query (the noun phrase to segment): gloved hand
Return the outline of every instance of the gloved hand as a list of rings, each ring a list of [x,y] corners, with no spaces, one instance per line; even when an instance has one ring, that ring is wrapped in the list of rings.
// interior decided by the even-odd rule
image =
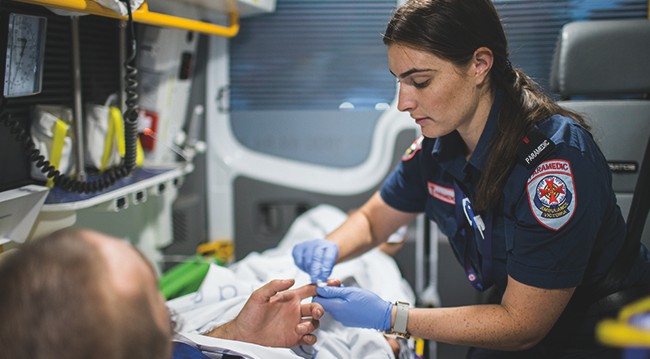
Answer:
[[[391,329],[391,314],[393,303],[386,301],[374,293],[357,287],[344,287],[326,286],[317,288],[318,297],[314,297],[313,302],[319,303],[325,310],[325,312],[330,314],[338,321],[347,326],[365,328],[370,328],[385,331]]]
[[[338,248],[336,244],[330,241],[323,239],[316,239],[300,243],[294,246],[292,253],[295,264],[302,270],[310,275],[312,284],[320,280],[326,282],[330,275],[338,255]]]

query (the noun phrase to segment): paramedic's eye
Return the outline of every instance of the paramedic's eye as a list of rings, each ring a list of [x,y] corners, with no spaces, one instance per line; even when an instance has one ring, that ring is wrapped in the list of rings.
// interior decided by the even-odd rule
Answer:
[[[413,81],[412,83],[415,88],[421,89],[426,87],[430,84],[430,80],[425,80],[427,81],[419,82]]]

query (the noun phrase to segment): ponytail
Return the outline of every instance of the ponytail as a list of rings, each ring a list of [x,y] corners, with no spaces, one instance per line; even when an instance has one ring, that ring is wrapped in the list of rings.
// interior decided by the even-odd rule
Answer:
[[[559,114],[573,119],[589,131],[589,127],[581,115],[560,106],[548,96],[536,82],[522,71],[511,66],[509,60],[505,59],[500,71],[493,69],[492,75],[493,85],[506,93],[499,115],[497,134],[492,140],[490,152],[481,176],[477,185],[477,196],[475,205],[478,210],[484,210],[494,208],[499,204],[505,184],[517,161],[517,149],[522,138],[538,123],[555,114]]]

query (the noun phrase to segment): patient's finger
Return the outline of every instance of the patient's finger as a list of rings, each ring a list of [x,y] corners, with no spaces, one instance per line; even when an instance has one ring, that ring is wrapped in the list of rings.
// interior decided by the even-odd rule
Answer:
[[[317,342],[317,338],[316,336],[312,334],[308,334],[308,335],[303,336],[299,342],[299,345],[313,345]]]
[[[296,282],[292,279],[285,279],[281,280],[279,279],[275,279],[264,285],[256,290],[251,296],[259,296],[260,299],[267,301],[279,292],[286,290],[292,286]]]
[[[328,279],[326,283],[329,286],[341,286],[342,282],[340,280],[336,279]]]
[[[316,285],[314,284],[308,284],[292,290],[295,293],[302,299],[310,297],[317,295],[316,290]]]
[[[324,313],[324,311],[323,307],[319,303],[314,302],[310,303],[301,304],[301,316],[304,317],[312,317],[312,318],[317,320],[321,318]]]
[[[311,333],[320,327],[320,322],[317,320],[304,320],[296,326],[296,333],[300,334],[301,335],[306,335]]]

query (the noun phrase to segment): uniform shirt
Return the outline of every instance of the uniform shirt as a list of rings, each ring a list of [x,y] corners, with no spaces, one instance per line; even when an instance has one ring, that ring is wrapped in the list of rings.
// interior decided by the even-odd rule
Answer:
[[[492,213],[493,220],[491,238],[491,274],[500,293],[505,290],[508,275],[527,285],[543,288],[567,288],[595,282],[603,278],[623,244],[625,235],[625,224],[612,189],[610,171],[603,155],[588,132],[571,119],[556,115],[537,124],[537,130],[556,145],[535,167],[529,169],[520,163],[515,166],[505,184],[500,205]],[[498,94],[472,158],[467,161],[464,156],[464,143],[456,131],[436,139],[421,137],[406,151],[401,162],[386,180],[380,192],[382,199],[393,208],[407,212],[425,212],[429,219],[435,221],[441,230],[449,239],[455,254],[463,266],[467,256],[474,263],[481,263],[481,248],[476,242],[460,236],[456,212],[454,182],[462,189],[471,201],[475,198],[475,188],[488,156],[491,140],[495,137],[501,100]],[[644,246],[624,286],[650,282],[646,251]]]

